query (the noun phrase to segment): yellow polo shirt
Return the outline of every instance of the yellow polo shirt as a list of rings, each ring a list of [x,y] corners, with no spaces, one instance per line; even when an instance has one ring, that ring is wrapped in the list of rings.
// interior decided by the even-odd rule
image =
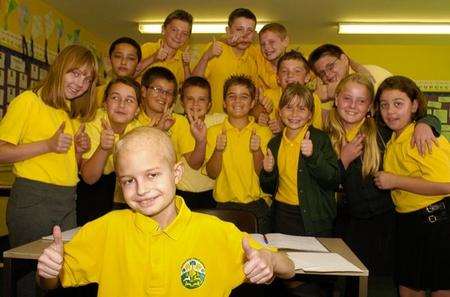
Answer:
[[[434,182],[450,182],[450,145],[444,136],[439,136],[437,145],[433,147],[432,153],[428,153],[421,157],[416,148],[411,148],[410,142],[414,132],[415,123],[411,123],[400,135],[393,134],[391,139],[386,146],[386,151],[384,157],[384,171],[399,175],[413,177],[420,177],[426,180]],[[396,211],[402,213],[408,213],[425,207],[441,200],[445,197],[443,196],[424,196],[401,190],[392,190],[391,195],[396,207]]]
[[[298,166],[299,159],[301,152],[301,143],[310,125],[305,125],[293,140],[289,140],[286,135],[286,129],[284,129],[282,138],[277,158],[279,184],[275,199],[281,202],[292,205],[299,205],[300,201],[298,194],[298,186],[297,173],[299,169]]]
[[[254,44],[248,48],[249,51],[256,61],[257,66],[258,70],[258,77],[259,83],[263,89],[278,89],[277,74],[276,68],[275,70],[272,65],[263,55],[259,44]]]
[[[190,131],[190,125],[188,121],[184,116],[174,113],[172,115],[173,119],[174,117],[175,122],[169,130],[168,132],[167,132],[171,139],[177,156],[177,160],[180,160],[183,155],[193,151],[195,146],[195,140],[192,135]],[[151,120],[142,109],[138,116],[137,120],[141,126],[150,125]]]
[[[64,133],[72,135],[72,139],[75,133],[69,115],[64,110],[56,109],[45,104],[37,94],[31,91],[25,91],[11,101],[7,112],[0,123],[0,140],[16,145],[26,144],[49,139],[54,135],[64,121],[65,125]],[[79,180],[77,174],[78,170],[73,142],[68,151],[62,154],[52,152],[39,155],[13,164],[13,172],[16,176],[28,179],[61,186],[75,186]]]
[[[106,111],[103,107],[97,110],[94,120],[85,124],[85,131],[88,135],[90,139],[91,145],[90,150],[82,155],[84,159],[90,159],[97,149],[100,144],[101,133],[103,129],[102,124],[102,119],[108,120],[108,116]],[[114,171],[113,154],[110,154],[106,162],[103,172],[105,175],[109,174]],[[124,134],[128,132],[137,127],[141,126],[137,120],[132,120],[127,126],[125,130]],[[119,140],[122,135],[118,134],[115,134],[115,144]]]
[[[273,110],[271,114],[270,113],[270,118],[273,119],[279,116],[279,105],[281,98],[282,94],[282,90],[279,86],[278,88],[265,90],[263,94],[269,99],[270,99],[273,105]],[[322,111],[322,107],[321,102],[318,96],[313,92],[314,104],[314,113],[312,117],[312,125],[316,128],[322,130],[323,128]]]
[[[363,118],[363,120],[359,123],[358,124],[353,126],[352,128],[347,131],[345,131],[345,137],[347,142],[351,142],[358,134],[362,125],[364,124],[365,120],[365,118]]]
[[[222,221],[213,216],[192,212],[186,206],[181,198],[177,197],[174,201],[179,212],[170,225],[163,229],[151,218],[130,210],[114,211],[85,225],[64,248],[64,264],[60,277],[63,287],[83,285],[94,282],[99,283],[98,296],[199,296],[216,297],[229,296],[231,289],[245,281],[243,269],[245,255],[242,246],[242,240],[246,234],[238,230],[233,224]],[[261,248],[260,244],[249,237],[252,247]]]
[[[173,57],[164,61],[160,61],[153,64],[148,67],[161,66],[169,69],[175,76],[178,84],[180,87],[185,78],[184,76],[183,59],[182,61],[183,50],[178,49]],[[160,49],[160,45],[161,39],[157,40],[159,41],[153,42],[147,42],[141,46],[142,55],[142,59],[147,58],[152,55]]]
[[[211,179],[207,176],[201,173],[201,169],[197,170],[192,169],[188,164],[185,158],[182,156],[182,161],[184,166],[184,170],[183,175],[181,181],[177,185],[177,189],[184,191],[197,193],[212,190],[214,186],[215,181]],[[218,124],[223,123],[226,117],[226,114],[220,113],[216,113],[212,114],[206,114],[204,121],[207,128],[211,127]]]
[[[217,136],[225,129],[227,134],[227,143],[223,154],[222,167],[219,175],[216,180],[213,193],[214,199],[219,202],[228,202],[247,203],[258,200],[264,195],[260,188],[258,175],[254,172],[253,155],[250,149],[250,139],[253,128],[261,139],[261,150],[266,155],[267,145],[272,136],[270,129],[254,122],[252,117],[249,124],[241,130],[239,130],[230,124],[227,118],[222,124],[215,125],[208,129],[206,156],[205,160],[209,160],[215,149]]]
[[[204,75],[211,85],[211,90],[212,106],[209,113],[223,112],[223,86],[226,80],[232,75],[244,74],[250,77],[256,85],[258,81],[258,74],[256,62],[253,56],[252,56],[247,49],[242,56],[238,57],[233,51],[232,47],[222,43],[223,52],[220,56],[212,58],[208,63]],[[207,51],[212,43],[210,41],[207,45],[202,55]]]

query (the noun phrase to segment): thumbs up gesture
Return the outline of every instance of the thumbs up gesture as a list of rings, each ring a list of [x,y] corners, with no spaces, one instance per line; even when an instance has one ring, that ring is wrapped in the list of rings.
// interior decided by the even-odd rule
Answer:
[[[216,41],[215,37],[213,37],[213,41],[211,45],[208,50],[208,60],[213,59],[211,58],[217,57],[221,55],[223,51],[223,48],[221,42],[217,41]]]
[[[188,46],[187,45],[184,51],[183,50],[182,58],[183,64],[189,64],[191,61],[190,47]]]
[[[260,148],[261,141],[260,136],[256,134],[256,130],[254,129],[253,128],[250,140],[250,148],[251,152],[257,152]]]
[[[65,126],[66,124],[67,123],[63,122],[52,137],[47,140],[47,145],[50,152],[61,153],[66,153],[69,149],[72,143],[72,136],[69,134],[64,133]]]
[[[313,152],[313,144],[310,138],[310,131],[307,131],[304,138],[301,143],[301,151],[304,156],[308,157],[312,156]]]
[[[270,149],[268,147],[267,152],[268,153],[264,156],[263,163],[263,167],[266,172],[272,172],[274,167],[275,162],[274,159],[273,155]]]
[[[59,226],[53,226],[53,235],[54,241],[50,246],[45,249],[38,259],[37,271],[39,276],[45,278],[57,278],[62,268],[64,251],[61,231]]]
[[[81,154],[86,153],[84,152],[89,151],[90,147],[90,139],[88,135],[85,131],[85,125],[83,122],[79,128],[74,137],[75,149],[76,153]]]
[[[100,139],[100,146],[102,150],[107,151],[112,151],[114,144],[115,140],[114,131],[111,126],[109,122],[105,119],[102,119],[102,129]]]
[[[216,141],[216,145],[215,150],[220,151],[218,152],[222,152],[225,150],[227,142],[227,137],[226,130],[224,127],[222,130],[222,133],[218,135]]]
[[[251,247],[246,237],[244,237],[242,241],[242,247],[244,251],[246,260],[244,264],[244,273],[248,281],[252,283],[261,284],[267,283],[273,279],[274,273],[274,266],[271,254],[269,251],[263,249],[257,250]]]
[[[157,52],[156,57],[155,57],[157,61],[164,61],[171,56],[171,55],[173,51],[170,47],[167,46],[163,40],[161,40],[160,43],[160,47],[158,51]]]

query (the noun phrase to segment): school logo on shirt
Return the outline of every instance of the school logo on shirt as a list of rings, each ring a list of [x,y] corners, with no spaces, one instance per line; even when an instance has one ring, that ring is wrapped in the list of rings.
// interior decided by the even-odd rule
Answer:
[[[181,269],[181,281],[184,287],[190,289],[194,289],[200,287],[203,283],[205,279],[206,274],[206,270],[202,262],[196,258],[192,258],[187,260],[182,264]]]

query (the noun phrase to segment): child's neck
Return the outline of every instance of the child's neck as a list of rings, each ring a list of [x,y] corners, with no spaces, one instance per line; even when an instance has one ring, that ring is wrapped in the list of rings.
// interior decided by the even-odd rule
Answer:
[[[285,134],[287,138],[287,139],[292,140],[296,138],[300,132],[303,127],[296,129],[292,129],[288,127],[286,127],[286,131]]]
[[[147,116],[151,119],[159,119],[161,117],[162,113],[158,112],[156,112],[151,109],[147,106],[144,106],[144,111]]]
[[[239,57],[243,56],[246,50],[246,49],[243,50],[236,47],[231,47],[234,54],[238,57]]]
[[[239,130],[241,130],[247,126],[250,122],[249,117],[247,116],[241,118],[229,117],[228,116],[228,120],[231,125]]]
[[[169,226],[175,219],[178,213],[178,211],[175,205],[175,203],[173,200],[172,204],[168,205],[166,209],[162,210],[161,212],[153,216],[150,217],[157,222],[159,226],[162,230]]]
[[[115,134],[122,134],[124,133],[126,128],[128,124],[116,123],[110,120],[110,124]]]

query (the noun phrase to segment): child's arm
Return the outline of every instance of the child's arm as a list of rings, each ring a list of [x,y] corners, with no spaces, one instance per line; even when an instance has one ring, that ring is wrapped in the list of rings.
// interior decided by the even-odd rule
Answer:
[[[135,72],[135,77],[138,76],[151,65],[158,62],[163,61],[164,61],[173,54],[173,50],[170,47],[166,46],[163,40],[161,40],[160,43],[160,48],[151,55],[148,57],[141,60],[138,65]]]
[[[257,135],[255,129],[253,129],[252,132],[250,140],[250,151],[252,152],[254,168],[255,172],[258,175],[258,177],[263,165],[264,155],[261,149],[261,139],[259,135]]]
[[[213,42],[206,52],[203,55],[197,64],[193,71],[193,75],[198,76],[204,76],[208,63],[212,58],[217,57],[221,55],[223,50],[221,42],[215,40],[215,38],[214,37]]]
[[[64,133],[65,123],[64,121],[57,130],[53,136],[48,139],[43,140],[25,144],[20,144],[16,145],[11,143],[0,140],[0,163],[13,163],[25,160],[44,154],[53,152],[56,153],[66,153],[69,149],[72,143],[72,135]]]
[[[378,171],[375,175],[374,179],[375,185],[381,189],[390,190],[397,189],[402,190],[421,195],[431,196],[440,195],[445,195],[450,194],[450,182],[445,183],[428,181],[422,178],[418,177],[414,177],[402,176],[382,171]]]
[[[187,46],[184,51],[182,57],[183,68],[184,74],[184,80],[185,80],[191,76],[190,61],[191,63],[191,55],[189,50],[190,48],[191,47]]]
[[[190,124],[191,132],[195,140],[195,145],[194,150],[188,153],[184,154],[184,156],[188,164],[192,169],[196,170],[200,169],[203,164],[205,159],[207,130],[205,123],[199,118],[195,115],[187,114]]]
[[[433,144],[437,146],[437,139],[440,135],[441,129],[441,124],[439,119],[432,115],[427,115],[420,119],[419,119],[415,126],[414,134],[411,140],[411,145],[412,147],[416,146],[419,152],[423,157],[427,152],[431,154]]]
[[[38,282],[41,287],[45,289],[56,289],[59,285],[59,275],[62,269],[64,257],[64,250],[62,238],[61,231],[59,226],[54,226],[53,231],[53,236],[54,240],[52,244],[44,250],[38,259],[37,272],[37,276]]]
[[[295,275],[294,266],[293,262],[288,258],[286,254],[278,252],[274,252],[264,249],[253,249],[249,244],[247,238],[244,237],[242,241],[242,246],[244,250],[246,258],[246,262],[244,264],[244,273],[247,279],[252,283],[261,284],[270,283],[274,277],[279,277],[285,279],[289,279]]]
[[[81,175],[84,181],[88,184],[93,184],[97,182],[100,178],[103,172],[106,163],[109,156],[112,152],[114,145],[115,139],[114,132],[110,124],[106,120],[102,119],[102,131],[100,137],[100,143],[97,148],[93,155],[88,159],[83,161],[81,167]]]
[[[78,168],[81,168],[81,165],[83,160],[82,155],[90,150],[91,142],[90,144],[90,139],[88,135],[85,131],[85,125],[84,123],[80,125],[80,126],[74,137],[74,138],[75,149]]]
[[[226,147],[227,140],[226,131],[227,130],[223,129],[221,134],[217,136],[215,149],[212,155],[208,161],[206,165],[206,171],[208,176],[212,179],[216,179],[219,175],[222,169],[223,153]]]

